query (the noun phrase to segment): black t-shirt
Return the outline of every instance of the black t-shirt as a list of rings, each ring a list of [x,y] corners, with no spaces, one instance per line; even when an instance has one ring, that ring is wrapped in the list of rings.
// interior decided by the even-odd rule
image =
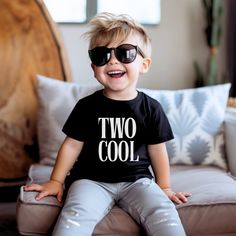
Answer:
[[[85,142],[83,148],[78,159],[67,177],[66,182],[68,184],[78,179],[89,179],[104,182],[119,182],[134,181],[140,178],[144,177],[153,178],[149,170],[150,160],[147,150],[147,145],[161,143],[169,140],[173,138],[173,134],[169,123],[160,104],[155,100],[142,92],[138,92],[137,97],[132,100],[126,101],[113,100],[108,98],[103,95],[103,90],[99,90],[91,95],[79,100],[67,120],[63,128],[63,132],[68,136],[74,139]]]

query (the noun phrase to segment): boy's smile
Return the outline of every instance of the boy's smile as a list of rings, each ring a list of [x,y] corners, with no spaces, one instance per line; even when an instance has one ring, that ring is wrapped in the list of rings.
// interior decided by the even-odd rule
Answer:
[[[108,76],[112,77],[113,78],[120,78],[124,75],[125,75],[126,72],[125,71],[117,70],[112,70],[107,72]]]

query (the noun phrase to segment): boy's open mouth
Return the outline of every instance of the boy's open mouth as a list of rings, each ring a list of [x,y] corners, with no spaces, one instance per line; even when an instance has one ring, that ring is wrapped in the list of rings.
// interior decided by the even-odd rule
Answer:
[[[111,71],[107,73],[110,77],[115,78],[119,78],[123,76],[126,72],[122,71]]]

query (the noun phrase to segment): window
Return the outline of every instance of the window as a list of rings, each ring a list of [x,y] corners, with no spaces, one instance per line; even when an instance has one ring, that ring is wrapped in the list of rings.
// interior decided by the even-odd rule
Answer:
[[[160,21],[160,0],[144,0],[146,1],[140,0],[118,0],[120,1],[114,0],[97,0],[97,12],[105,12],[103,11],[110,12],[120,14],[128,14],[141,23],[146,24],[158,24]]]
[[[143,24],[159,24],[161,16],[160,5],[160,0],[118,0],[120,1],[114,0],[44,0],[45,4],[56,23],[85,23],[96,14],[102,12],[109,12],[121,14],[128,14],[138,21]]]
[[[55,22],[62,23],[69,23],[78,22],[80,23],[85,22],[87,17],[86,10],[87,7],[86,0],[44,0],[46,6],[52,17]]]

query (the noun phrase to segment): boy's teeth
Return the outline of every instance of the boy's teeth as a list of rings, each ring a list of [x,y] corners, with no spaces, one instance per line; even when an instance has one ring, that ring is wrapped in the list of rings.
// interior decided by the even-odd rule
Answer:
[[[122,77],[125,73],[126,72],[118,71],[111,71],[107,73],[110,77],[114,78],[118,78]]]
[[[123,72],[119,71],[112,71],[107,73],[110,75],[121,74]]]

